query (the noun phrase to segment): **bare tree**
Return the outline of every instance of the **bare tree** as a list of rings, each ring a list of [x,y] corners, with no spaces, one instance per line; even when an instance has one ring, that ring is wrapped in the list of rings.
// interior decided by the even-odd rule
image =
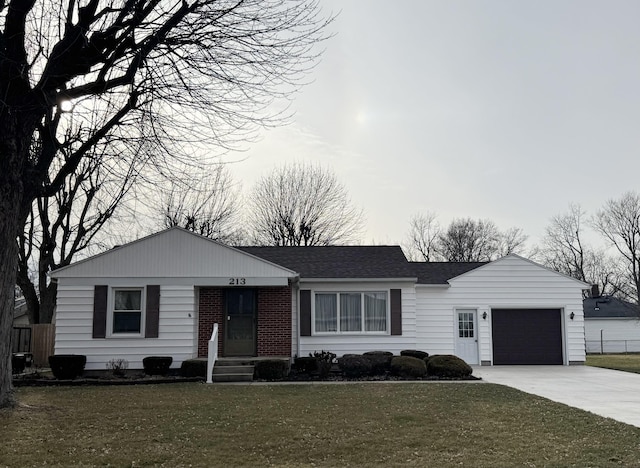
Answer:
[[[605,250],[595,248],[584,240],[586,231],[583,220],[586,214],[578,204],[570,204],[567,212],[553,217],[547,227],[540,251],[540,258],[543,264],[557,271],[585,282],[596,285],[603,294],[614,294],[620,291],[622,286],[619,279],[619,269],[615,259],[606,254]]]
[[[192,183],[187,187],[174,186],[163,197],[163,205],[164,227],[179,226],[215,240],[236,246],[244,236],[239,227],[239,191],[226,167],[220,165],[213,168],[209,176]]]
[[[49,280],[48,273],[57,268],[70,264],[75,257],[90,247],[96,236],[111,219],[137,180],[137,174],[132,171],[133,167],[118,167],[117,158],[110,158],[110,154],[92,154],[91,158],[83,159],[75,173],[67,177],[63,188],[50,197],[39,197],[34,203],[28,216],[24,231],[18,235],[19,258],[18,262],[17,283],[21,290],[26,301],[30,323],[51,323],[56,300],[57,284]]]
[[[405,251],[410,261],[425,261],[427,262],[440,260],[437,248],[438,240],[441,233],[441,229],[437,219],[437,215],[431,211],[424,214],[417,214],[412,217],[410,221],[410,226],[407,243],[405,245]]]
[[[523,253],[528,236],[523,231],[521,228],[513,227],[499,233],[497,249],[495,257],[499,258],[511,254],[519,254]]]
[[[126,142],[119,157],[130,161],[136,158],[137,141],[155,141],[154,164],[163,174],[174,174],[187,164],[194,168],[209,163],[204,150],[212,144],[228,147],[251,134],[256,125],[278,122],[265,111],[274,97],[288,97],[301,83],[302,73],[317,61],[313,46],[321,38],[326,19],[321,18],[316,0],[88,0],[82,1],[10,0],[0,2],[0,176],[0,407],[11,405],[10,335],[18,255],[16,237],[20,235],[36,198],[55,196],[85,158],[117,142]]]
[[[361,211],[352,206],[346,188],[338,180],[332,171],[318,165],[304,164],[291,164],[275,169],[272,173],[261,178],[254,187],[249,201],[254,240],[258,245],[303,246],[344,244],[356,240],[362,228],[363,216]]]
[[[629,300],[639,303],[640,293],[640,194],[633,192],[627,192],[620,199],[607,201],[604,206],[593,218],[593,226],[621,256],[622,265],[625,278],[628,282],[628,287],[621,291],[627,295]]]
[[[457,262],[469,262],[490,261],[495,258],[499,247],[500,237],[500,233],[495,223],[489,220],[480,220],[476,221],[468,218],[466,219],[456,219],[452,221],[447,229],[439,236],[438,247],[440,254],[446,261]]]

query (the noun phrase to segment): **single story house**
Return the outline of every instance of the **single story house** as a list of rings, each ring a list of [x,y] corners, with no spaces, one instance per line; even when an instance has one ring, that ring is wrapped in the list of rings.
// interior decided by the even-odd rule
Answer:
[[[584,299],[583,305],[585,320],[585,329],[586,349],[588,353],[605,353],[640,352],[640,306],[608,295],[603,296],[597,295]]]
[[[398,246],[230,247],[179,228],[171,228],[54,271],[50,276],[58,283],[55,354],[86,354],[88,369],[104,369],[109,359],[127,358],[130,368],[141,368],[144,356],[172,355],[175,368],[188,358],[206,357],[214,325],[218,332],[217,353],[219,357],[244,356],[295,357],[326,349],[339,355],[385,349],[398,354],[403,349],[419,349],[434,354],[456,354],[471,364],[583,364],[585,351],[582,292],[590,286],[513,254],[489,263],[409,263]]]

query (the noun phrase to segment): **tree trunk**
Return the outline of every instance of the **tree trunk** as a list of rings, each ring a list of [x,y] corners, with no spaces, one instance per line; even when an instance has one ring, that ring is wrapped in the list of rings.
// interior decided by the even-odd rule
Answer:
[[[57,294],[57,283],[51,281],[45,288],[41,288],[39,308],[39,313],[40,323],[52,323],[56,300]]]
[[[34,285],[28,277],[28,272],[17,271],[17,283],[25,299],[27,307],[27,311],[30,324],[37,324],[41,323],[40,318],[40,301]]]
[[[15,304],[15,288],[18,254],[18,249],[16,238],[18,230],[22,197],[22,184],[12,184],[7,181],[11,168],[7,168],[6,174],[0,177],[0,217],[1,221],[0,226],[0,408],[15,405],[12,384],[11,355],[11,337],[13,322],[13,315]]]
[[[18,253],[17,234],[24,224],[26,213],[24,209],[24,197],[25,189],[24,166],[27,160],[30,138],[23,132],[26,127],[15,115],[3,108],[0,112],[0,158],[2,169],[0,173],[0,334],[0,409],[15,405],[12,383],[12,372],[11,363],[12,351],[11,340],[15,302],[15,291],[18,263]]]

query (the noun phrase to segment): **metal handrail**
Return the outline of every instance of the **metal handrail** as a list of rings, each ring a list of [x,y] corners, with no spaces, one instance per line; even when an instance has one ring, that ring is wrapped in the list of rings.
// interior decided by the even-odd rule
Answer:
[[[208,343],[207,368],[207,378],[206,383],[213,383],[212,375],[215,362],[218,357],[218,324],[214,323],[212,334],[210,339]]]

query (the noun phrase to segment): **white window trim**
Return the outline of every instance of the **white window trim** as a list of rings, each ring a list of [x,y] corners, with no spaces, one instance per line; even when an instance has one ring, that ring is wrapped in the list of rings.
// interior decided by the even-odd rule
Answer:
[[[145,336],[146,302],[146,287],[142,286],[128,286],[126,287],[110,287],[107,305],[107,338],[140,338]],[[140,308],[141,306],[140,333],[113,333],[113,325],[115,301],[115,295],[117,291],[141,291],[141,301]]]
[[[341,290],[337,291],[333,290],[312,290],[311,311],[311,315],[312,335],[319,336],[347,336],[351,335],[362,336],[386,336],[391,334],[390,289],[385,290],[381,289],[369,290],[358,289],[353,291],[345,290]],[[334,331],[320,332],[316,331],[315,309],[316,299],[315,301],[316,294],[336,294],[337,308],[336,327],[340,328],[340,301],[338,297],[341,294],[361,294],[361,307],[362,331]],[[370,293],[384,293],[386,297],[386,331],[365,331],[365,314],[364,310],[365,306],[364,295]]]

